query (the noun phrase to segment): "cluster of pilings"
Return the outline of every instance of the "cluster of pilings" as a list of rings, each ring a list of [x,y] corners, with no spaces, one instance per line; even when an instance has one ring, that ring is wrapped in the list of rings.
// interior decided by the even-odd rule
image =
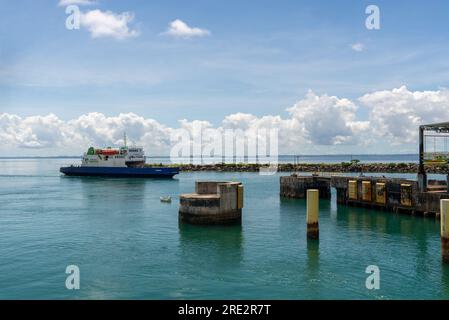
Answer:
[[[431,212],[440,217],[441,227],[442,260],[449,264],[449,193],[442,190],[438,192],[420,192],[416,181],[398,179],[370,177],[335,177],[301,176],[293,175],[288,177],[281,177],[280,186],[282,196],[307,199],[307,213],[306,218],[308,239],[319,239],[319,198],[329,199],[331,195],[331,186],[337,188],[337,200],[338,204],[365,206],[375,209],[390,210],[396,212],[405,211],[410,213],[423,212]],[[180,195],[179,221],[195,224],[220,224],[241,223],[243,203],[243,185],[239,182],[195,181],[195,193]]]

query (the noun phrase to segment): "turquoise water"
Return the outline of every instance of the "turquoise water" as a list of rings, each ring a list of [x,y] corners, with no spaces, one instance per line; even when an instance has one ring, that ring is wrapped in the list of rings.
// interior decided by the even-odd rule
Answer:
[[[46,298],[67,299],[75,298],[98,299],[112,298],[123,299],[360,299],[449,299],[449,267],[441,265],[440,255],[439,222],[434,220],[336,205],[335,200],[320,202],[320,242],[307,241],[305,234],[305,201],[280,199],[279,194],[279,176],[262,176],[252,173],[184,173],[172,180],[84,178],[59,176],[58,168],[68,159],[0,160],[0,299]],[[196,179],[240,180],[245,184],[245,204],[241,226],[207,227],[178,224],[178,194],[192,191]],[[81,290],[66,290],[65,285],[65,267],[74,264],[79,266],[81,274]],[[368,290],[365,286],[367,265],[377,265],[380,269],[380,290]],[[170,205],[159,202],[160,195],[170,195],[175,199]]]

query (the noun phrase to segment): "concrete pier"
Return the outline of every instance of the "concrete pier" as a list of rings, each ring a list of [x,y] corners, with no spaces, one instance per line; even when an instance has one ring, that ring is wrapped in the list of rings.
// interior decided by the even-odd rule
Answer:
[[[299,198],[306,199],[307,189],[317,189],[319,192],[319,197],[323,199],[331,199],[331,190],[329,181],[329,177],[323,177],[315,175],[309,176],[304,176],[292,175],[290,176],[284,176],[280,177],[280,192],[281,196],[285,197],[294,198]]]
[[[446,180],[428,180],[426,191],[420,191],[419,182],[415,180],[381,177],[359,176],[355,177],[345,176],[304,176],[292,175],[280,178],[280,195],[284,197],[297,198],[305,198],[308,189],[318,189],[320,194],[320,198],[330,198],[330,189],[335,187],[337,196],[337,203],[345,205],[366,207],[378,210],[383,210],[404,213],[438,217],[440,216],[440,199],[449,199],[449,194]]]
[[[318,220],[319,210],[319,191],[316,189],[307,189],[307,213],[306,217],[307,229],[307,238],[312,239],[319,239],[319,224]]]
[[[381,210],[392,211],[398,213],[419,214],[419,215],[439,217],[440,209],[440,200],[449,198],[446,185],[439,181],[428,180],[428,190],[424,192],[420,191],[419,181],[414,180],[380,177],[348,177],[332,176],[329,184],[337,190],[337,203],[347,205],[366,207]]]
[[[195,193],[180,195],[179,220],[185,222],[195,224],[224,224],[237,223],[241,222],[241,217],[243,205],[243,185],[239,182],[195,181]]]

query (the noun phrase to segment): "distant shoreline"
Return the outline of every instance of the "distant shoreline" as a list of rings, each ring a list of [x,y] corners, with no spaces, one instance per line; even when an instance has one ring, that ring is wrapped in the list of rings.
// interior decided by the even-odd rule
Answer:
[[[414,158],[418,159],[418,155],[414,153],[404,153],[402,154],[316,154],[288,155],[278,155],[279,159],[287,159],[291,158],[293,163],[294,159],[298,161],[303,161],[306,159],[322,158],[333,159],[347,158],[348,160],[357,159],[361,158],[362,163],[364,158],[386,157],[384,158],[402,158],[407,157]],[[79,159],[83,156],[76,155],[72,155],[64,156],[60,155],[58,156],[0,156],[0,159]],[[169,160],[170,156],[159,155],[161,156],[146,156],[147,159],[165,159]],[[194,159],[200,159],[200,157],[194,157]],[[251,162],[250,160],[245,162]],[[339,162],[338,160],[335,161]]]
[[[416,174],[418,171],[418,162],[384,162],[380,161],[360,162],[341,161],[329,162],[303,162],[299,161],[295,163],[291,162],[278,162],[276,171],[281,172],[315,172],[346,173],[401,173]],[[262,168],[268,167],[269,165],[253,163],[231,163],[199,164],[186,164],[166,163],[157,161],[161,159],[171,159],[168,157],[147,157],[147,166],[175,166],[179,167],[181,172],[215,171],[216,172],[258,172]],[[426,165],[426,173],[437,174],[449,174],[449,164],[435,164],[431,165]],[[47,157],[0,157],[0,159],[6,160],[23,159],[21,160],[32,159],[81,159],[81,157],[71,156],[51,156]],[[333,157],[331,155],[322,157]],[[391,157],[396,155],[387,155]]]
[[[277,164],[277,172],[311,172],[358,173],[418,173],[418,163],[368,163],[364,164],[340,163],[318,163],[314,164],[310,163],[301,164],[283,163]],[[258,172],[262,168],[267,168],[269,165],[255,164],[250,164],[242,163],[240,164],[212,164],[208,165],[204,164],[170,164],[169,166],[179,166],[181,172],[186,172],[208,171],[223,172]],[[449,165],[438,165],[425,165],[426,173],[443,174],[449,174]],[[163,164],[147,164],[147,166],[167,166]]]

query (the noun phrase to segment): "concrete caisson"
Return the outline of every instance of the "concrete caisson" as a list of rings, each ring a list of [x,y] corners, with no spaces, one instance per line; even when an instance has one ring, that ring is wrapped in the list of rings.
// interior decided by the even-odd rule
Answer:
[[[193,224],[223,224],[240,223],[241,219],[243,204],[243,185],[239,182],[196,181],[195,186],[195,193],[189,194],[183,194],[180,196],[179,219],[181,221]]]

